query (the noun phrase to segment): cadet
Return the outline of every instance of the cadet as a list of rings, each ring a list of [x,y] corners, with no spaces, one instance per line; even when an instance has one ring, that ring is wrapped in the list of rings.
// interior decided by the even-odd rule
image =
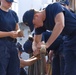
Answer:
[[[40,12],[36,11],[33,9],[34,10],[29,10],[25,12],[23,19],[24,23],[30,27],[30,28],[32,32],[33,28],[35,28],[35,32],[33,45],[32,49],[33,47],[33,51],[39,50],[41,47],[41,43],[40,45],[41,39],[41,35],[44,31],[48,30],[52,30],[53,31],[50,37],[46,43],[45,42],[45,47],[48,48],[51,44],[52,46],[52,44],[60,34],[64,35],[68,35],[67,36],[65,39],[64,44],[64,48],[65,64],[65,75],[75,75],[76,73],[76,66],[75,62],[76,64],[76,58],[75,60],[76,56],[76,40],[75,42],[76,38],[76,18],[74,14],[64,7],[60,5],[62,4],[59,3],[52,3],[54,4],[50,4],[45,8],[46,9]]]
[[[63,45],[62,47],[63,43],[63,36],[60,35],[55,41],[47,50],[48,54],[50,50],[52,50],[54,54],[52,65],[52,75],[56,75],[55,74],[59,75],[63,75],[64,73],[63,74],[64,70],[64,62],[63,58],[64,60],[63,55],[63,49],[62,51],[63,47],[62,49]],[[29,38],[24,44],[24,51],[30,54],[31,53],[33,53],[32,47],[33,37],[33,36]],[[53,32],[51,32],[47,30],[47,31],[42,33],[42,41],[47,42],[47,41],[52,33]],[[40,52],[36,53],[37,54]],[[50,60],[51,60],[51,59],[50,58]]]
[[[18,53],[16,47],[16,38],[18,37],[22,37],[23,35],[22,31],[19,29],[18,22],[18,18],[16,13],[12,10],[9,8],[11,7],[13,2],[15,1],[13,0],[0,0],[1,1],[0,12],[0,75],[19,75],[20,63],[19,62]]]

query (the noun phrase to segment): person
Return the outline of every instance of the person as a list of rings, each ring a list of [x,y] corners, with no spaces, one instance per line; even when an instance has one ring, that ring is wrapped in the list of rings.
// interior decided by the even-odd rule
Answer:
[[[18,53],[16,47],[16,38],[18,37],[22,37],[23,35],[23,31],[20,30],[18,23],[18,18],[16,13],[12,10],[9,8],[11,7],[13,2],[15,1],[13,0],[0,0],[1,3],[0,8],[0,75],[19,75],[20,63],[18,56]]]
[[[21,56],[22,53],[26,51],[22,49],[22,45],[18,42],[17,41],[16,45],[18,53],[18,56],[20,60],[20,67],[22,68],[26,66],[29,66],[36,62],[40,57],[39,55],[35,57],[36,56],[33,56],[30,58],[26,60],[23,60]],[[28,48],[27,47],[27,49],[28,49]]]
[[[44,9],[46,10],[42,10],[41,12],[39,12],[33,9],[31,10],[26,11],[24,14],[23,18],[23,22],[30,27],[31,31],[34,29],[35,29],[35,33],[34,37],[33,46],[32,44],[33,51],[39,50],[40,49],[42,44],[41,41],[41,36],[42,38],[41,34],[46,30],[52,30],[52,33],[48,40],[45,44],[45,48],[47,49],[56,39],[60,34],[65,35],[67,36],[64,41],[64,54],[65,64],[65,68],[64,75],[75,75],[76,73],[75,68],[76,70],[76,66],[75,62],[76,64],[76,58],[75,60],[76,56],[76,44],[75,46],[76,40],[75,42],[76,38],[76,18],[74,14],[65,8],[66,7],[61,6],[61,4],[57,2],[56,2],[52,4],[50,4]]]
[[[18,56],[20,60],[20,75],[27,75],[27,74],[24,68],[26,66],[30,66],[36,62],[36,61],[40,59],[40,55],[36,56],[37,57],[33,56],[30,58],[26,60],[22,59],[21,55],[24,51],[25,52],[22,48],[22,47],[21,43],[17,42],[16,45],[18,53]]]
[[[17,46],[18,54],[20,61],[20,67],[22,67],[29,66],[33,64],[39,59],[40,59],[40,55],[35,56],[37,57],[33,56],[30,58],[26,60],[23,60],[21,56],[22,53],[25,52],[22,48],[22,46],[18,41],[16,45]],[[27,49],[28,49],[28,48],[27,47]]]
[[[22,59],[21,55],[24,51],[25,52],[22,48],[22,45],[18,42],[17,41],[16,45],[18,53],[18,56],[20,60],[20,75],[27,75],[27,74],[24,68],[26,66],[30,66],[34,64],[36,62],[38,62],[36,61],[40,59],[40,55],[36,56],[37,57],[32,56],[32,57],[26,60]]]
[[[63,1],[61,0],[60,3],[62,5],[73,13],[75,13],[75,12],[71,7],[70,9],[70,4],[69,0],[65,0]]]
[[[70,9],[69,4],[69,0],[62,0],[64,1],[60,0],[60,4],[64,6],[68,9]]]
[[[40,55],[40,58],[42,58],[36,62],[36,63],[29,67],[29,75],[32,74],[32,75],[40,75],[42,73],[43,74],[45,73],[46,74],[46,60],[45,60],[45,55],[43,57]],[[27,41],[26,40],[23,46],[24,47],[24,50],[26,53],[30,54],[31,57],[33,55],[33,50],[32,50],[32,42],[33,42],[33,37],[34,37],[34,34],[32,34],[31,36],[28,37]],[[41,62],[45,62],[43,64],[45,64],[44,66],[42,66]],[[37,54],[36,56],[40,54],[40,52],[38,52],[36,54]],[[44,68],[43,70],[42,68]],[[33,68],[33,71],[32,71]],[[42,59],[42,60],[41,59]]]
[[[21,55],[23,51],[24,52],[23,48],[22,50],[22,46],[18,41],[16,44],[18,52],[18,56],[21,60],[22,59]],[[27,74],[24,68],[22,67],[20,67],[20,75],[27,75]],[[22,64],[19,65],[22,66]]]
[[[40,55],[35,56],[31,56],[29,59],[25,60],[21,58],[21,54],[24,52],[27,52],[29,55],[31,51],[28,51],[30,47],[30,43],[26,48],[26,50],[23,50],[21,45],[19,44],[21,43],[17,43],[18,51],[19,56],[20,60],[20,75],[26,75],[26,72],[24,68],[26,66],[28,66],[28,75],[29,75],[29,71],[31,74],[32,70],[29,69],[33,69],[32,66],[38,62],[40,58]],[[32,45],[31,44],[31,46],[32,46]],[[31,49],[30,48],[30,50],[31,50]],[[34,71],[33,70],[33,72],[34,72]]]
[[[63,71],[64,72],[63,50],[62,50],[62,45],[63,45],[63,36],[60,35],[55,41],[55,42],[47,49],[47,53],[49,53],[51,55],[49,56],[50,57],[49,60],[51,60],[52,63],[52,72],[51,73],[53,75],[57,74],[57,75],[64,75]],[[30,53],[33,53],[33,50],[32,50],[32,42],[33,42],[34,38],[33,38],[35,36],[29,37],[29,39],[24,44],[23,46],[24,47],[24,51],[30,54]],[[47,31],[42,33],[42,41],[44,41],[46,43],[51,34],[53,33],[50,31],[47,30]],[[46,74],[48,72],[49,73],[48,71],[50,71],[50,70],[47,70]],[[36,55],[39,53],[38,51]],[[53,55],[53,59],[51,57],[52,57],[52,55]],[[53,54],[50,53],[52,52]],[[54,54],[54,55],[53,54]],[[46,62],[47,63],[47,62]],[[49,62],[48,62],[49,63]],[[51,66],[51,65],[50,65]],[[62,73],[61,73],[62,72]]]

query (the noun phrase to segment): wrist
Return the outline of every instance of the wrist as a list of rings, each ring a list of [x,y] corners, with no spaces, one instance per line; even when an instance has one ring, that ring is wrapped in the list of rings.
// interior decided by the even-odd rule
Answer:
[[[36,47],[37,45],[37,43],[33,41],[32,43],[32,47]]]
[[[46,50],[49,46],[49,44],[48,43],[45,44],[46,48]]]
[[[11,32],[6,33],[9,35],[7,36],[11,36]]]

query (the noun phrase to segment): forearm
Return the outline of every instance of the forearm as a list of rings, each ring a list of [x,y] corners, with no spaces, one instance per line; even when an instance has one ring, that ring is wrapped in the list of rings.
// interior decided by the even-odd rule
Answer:
[[[19,25],[16,25],[16,29],[13,31],[8,31],[10,32],[4,31],[0,31],[0,38],[7,37],[15,38],[19,36],[23,36],[23,32],[21,31],[20,30],[18,26]],[[19,33],[18,34],[18,32],[19,32]]]
[[[62,31],[64,27],[60,26],[62,25],[56,24],[54,28],[50,37],[46,43],[46,46],[47,48],[55,41]]]
[[[11,33],[10,32],[6,32],[0,31],[0,38],[6,37],[10,36]]]
[[[21,67],[29,66],[33,64],[38,60],[36,56],[35,58],[26,60],[20,59],[20,64],[23,66]]]
[[[64,15],[62,11],[61,13],[57,14],[55,18],[55,24],[54,28],[50,37],[46,43],[46,47],[48,48],[57,38],[60,34],[65,26],[64,21]]]
[[[34,35],[34,43],[38,43],[41,42],[42,34],[38,35]]]
[[[32,47],[33,51],[38,50],[37,48],[37,44],[42,41],[41,40],[42,35],[34,35],[34,40],[32,44]]]

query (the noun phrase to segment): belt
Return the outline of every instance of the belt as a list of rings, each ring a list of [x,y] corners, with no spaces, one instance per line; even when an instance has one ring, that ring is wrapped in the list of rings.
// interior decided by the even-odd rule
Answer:
[[[8,37],[3,37],[5,38],[0,38],[0,40],[5,40],[10,41],[16,43],[17,41],[17,39],[15,39]]]

